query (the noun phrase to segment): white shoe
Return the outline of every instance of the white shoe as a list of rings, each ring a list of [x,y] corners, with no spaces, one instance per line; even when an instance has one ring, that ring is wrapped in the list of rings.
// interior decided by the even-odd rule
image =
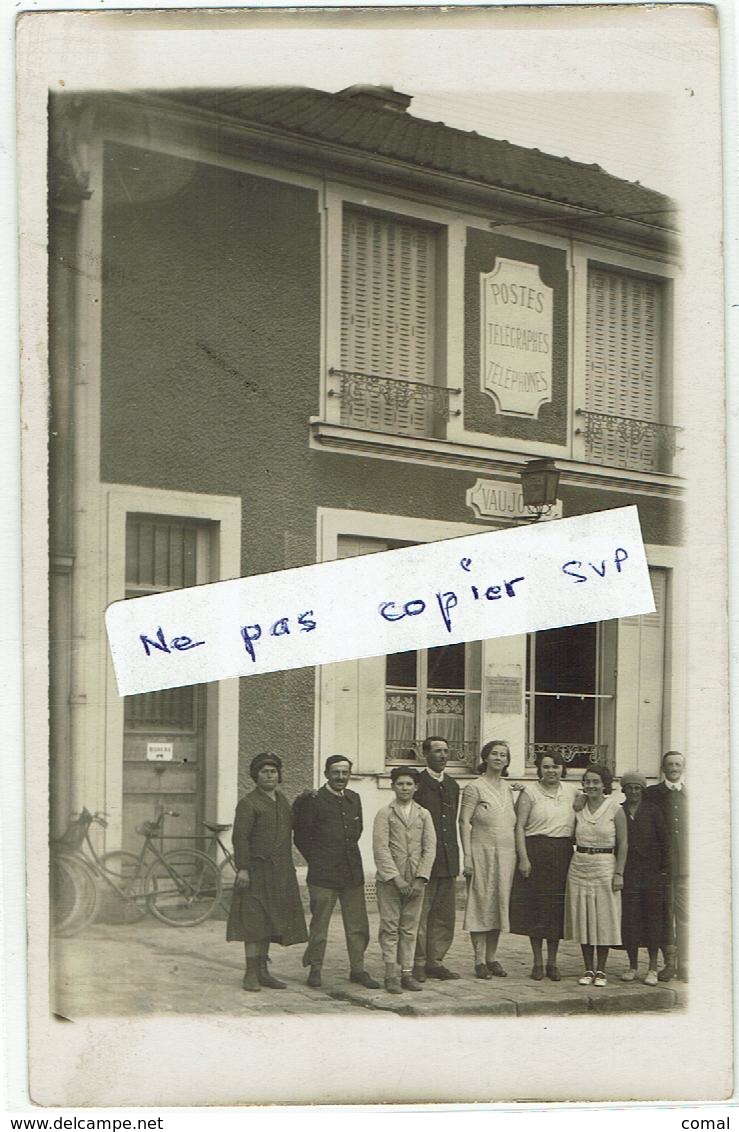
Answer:
[[[595,977],[593,981],[593,985],[597,987],[603,987],[607,986],[607,979],[605,974],[600,971],[595,972]]]
[[[631,982],[635,981],[637,974],[636,968],[629,967],[621,976],[621,981],[626,982]]]
[[[588,986],[593,984],[595,976],[593,971],[586,971],[582,977],[580,977],[578,981],[579,985]]]
[[[650,986],[658,986],[658,978],[656,970],[649,970],[644,980],[645,985]]]

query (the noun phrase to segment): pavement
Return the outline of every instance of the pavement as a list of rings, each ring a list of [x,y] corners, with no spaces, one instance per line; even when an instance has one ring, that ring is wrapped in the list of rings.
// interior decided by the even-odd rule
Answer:
[[[563,981],[531,981],[531,951],[526,937],[504,934],[497,955],[508,976],[485,981],[475,978],[469,936],[459,928],[445,964],[460,974],[460,979],[446,982],[427,980],[422,991],[391,995],[383,990],[370,991],[350,982],[339,909],[332,918],[321,989],[308,989],[302,964],[303,944],[288,948],[272,945],[270,971],[288,984],[285,990],[251,993],[242,991],[243,945],[225,941],[225,922],[212,919],[192,927],[171,928],[149,916],[135,925],[96,923],[75,936],[52,941],[52,1010],[64,1018],[166,1014],[261,1015],[268,1013],[353,1015],[369,1009],[409,1016],[466,1015],[503,1015],[510,1016],[599,1014],[668,1011],[684,1007],[688,988],[678,981],[647,988],[641,980],[646,973],[646,952],[642,951],[639,980],[630,984],[619,981],[628,964],[623,950],[611,951],[606,988],[580,987],[577,982],[583,968],[578,945],[562,943],[558,961]],[[378,914],[371,900],[369,910],[371,939],[366,958],[367,969],[381,982],[384,970],[378,943]]]

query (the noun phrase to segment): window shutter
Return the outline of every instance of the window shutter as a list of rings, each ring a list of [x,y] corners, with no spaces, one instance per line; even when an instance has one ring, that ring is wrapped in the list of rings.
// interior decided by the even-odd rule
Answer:
[[[654,423],[660,421],[660,384],[661,368],[660,345],[662,326],[662,285],[656,282],[625,274],[591,267],[588,273],[586,410]],[[591,449],[593,461],[613,466],[636,467],[649,471],[657,467],[654,439],[640,441],[636,462],[634,451],[630,451],[628,439],[615,428],[610,428],[594,439]]]
[[[355,773],[378,773],[384,766],[384,657],[336,662],[323,667],[324,701],[322,705],[322,713],[325,719],[333,711],[333,736],[323,754],[343,753],[353,762]],[[337,558],[341,559],[388,550],[387,543],[379,539],[350,536],[339,536]]]
[[[434,312],[435,233],[417,225],[347,209],[343,214],[341,332],[341,365],[343,369],[377,377],[433,384],[434,375]],[[417,435],[428,434],[430,426],[430,405],[424,397],[411,397],[412,388],[396,387],[386,393],[370,385],[352,390],[351,402],[343,405],[342,423],[373,429]]]
[[[662,753],[662,718],[664,691],[664,663],[667,583],[666,570],[650,569],[650,579],[655,599],[656,611],[651,614],[620,619],[618,631],[617,757],[619,773],[637,766],[645,774],[656,775]]]

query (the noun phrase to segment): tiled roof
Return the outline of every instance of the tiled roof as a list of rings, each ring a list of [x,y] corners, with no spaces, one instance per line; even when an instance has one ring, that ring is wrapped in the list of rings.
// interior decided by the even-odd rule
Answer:
[[[358,97],[350,92],[330,93],[314,89],[282,87],[224,91],[179,91],[171,97],[242,121],[342,147],[522,193],[668,229],[674,229],[674,206],[668,197],[638,184],[614,177],[595,165],[589,165],[415,117],[410,113],[384,108],[374,99]]]

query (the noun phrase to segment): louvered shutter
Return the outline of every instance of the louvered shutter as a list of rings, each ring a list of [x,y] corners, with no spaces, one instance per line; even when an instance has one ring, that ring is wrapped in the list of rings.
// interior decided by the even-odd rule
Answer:
[[[637,766],[644,774],[656,775],[662,753],[662,722],[664,699],[665,620],[667,591],[667,579],[665,570],[651,568],[650,579],[655,599],[656,611],[651,614],[620,619],[618,627],[616,741],[619,773]]]
[[[323,685],[326,697],[322,706],[322,715],[328,730],[333,733],[330,741],[327,733],[323,738],[324,754],[342,753],[353,762],[355,772],[377,773],[384,768],[385,698],[385,658],[381,656],[335,663],[323,667]],[[337,556],[341,559],[388,550],[387,543],[382,540],[362,537],[339,536]],[[333,728],[329,723],[333,713]]]
[[[660,283],[625,274],[591,267],[588,274],[587,323],[586,410],[646,422],[660,422],[660,350],[663,291]],[[604,429],[591,443],[590,456],[596,463],[642,470],[657,470],[659,453],[654,438],[646,437],[636,443],[613,423],[612,427]]]
[[[341,365],[344,370],[388,379],[434,384],[434,306],[435,238],[431,229],[346,208],[343,219],[341,337]],[[423,396],[412,396],[413,387],[403,385],[383,387],[357,382],[351,386],[351,398],[343,398],[341,422],[363,428],[412,435],[428,435],[432,425],[430,404]]]

